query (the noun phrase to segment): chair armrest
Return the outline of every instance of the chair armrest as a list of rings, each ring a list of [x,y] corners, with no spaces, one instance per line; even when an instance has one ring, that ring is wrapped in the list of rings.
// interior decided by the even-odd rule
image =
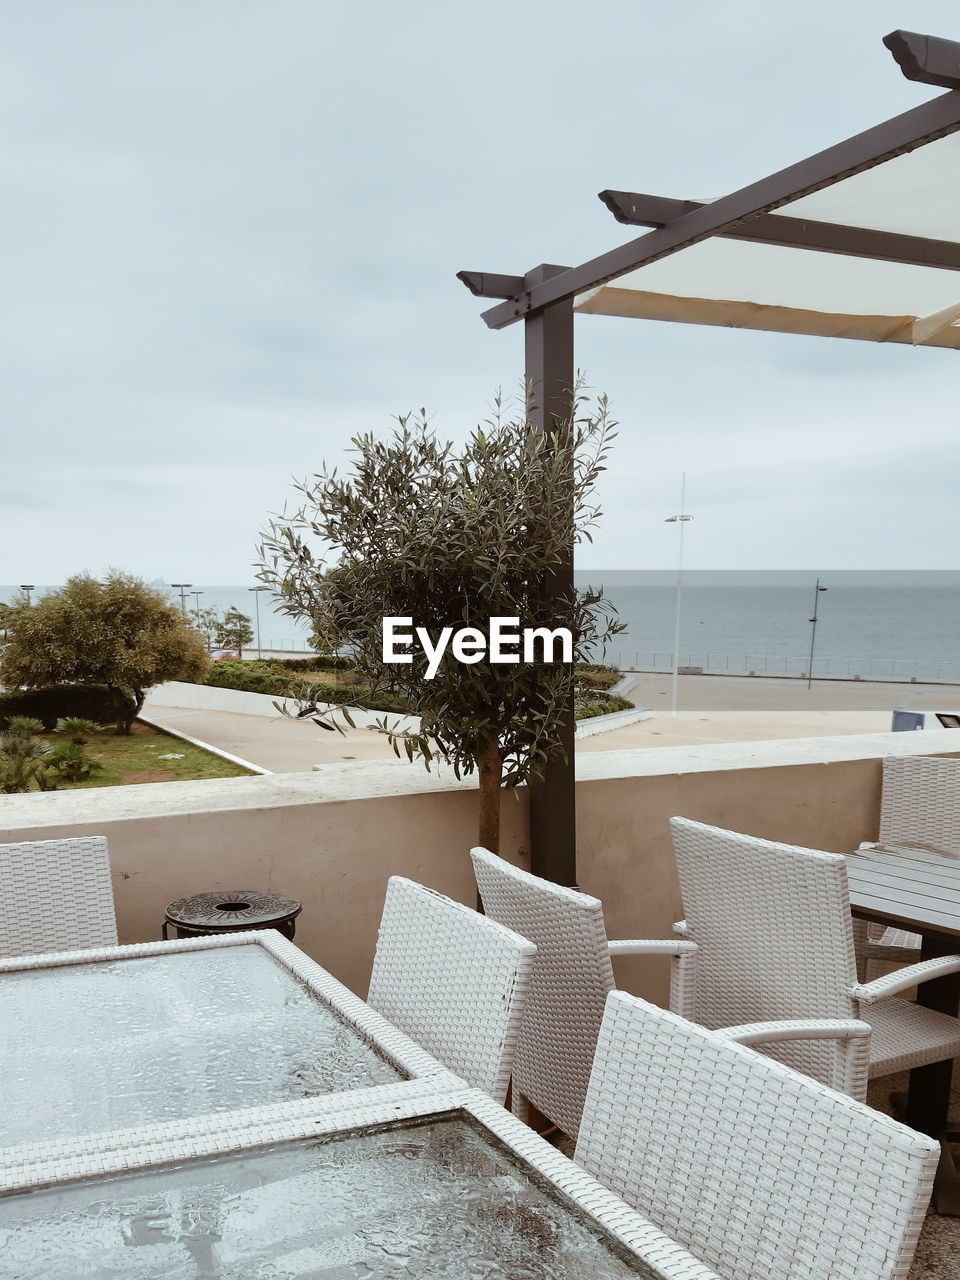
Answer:
[[[851,995],[860,1002],[868,1005],[929,980],[960,972],[960,955],[951,955],[920,962],[900,969],[891,974],[867,983],[857,983],[851,989]]]
[[[611,956],[634,955],[665,955],[678,957],[687,954],[691,954],[697,951],[697,944],[691,941],[678,940],[630,940],[608,941],[609,952]]]
[[[673,924],[672,928],[673,932],[681,936],[689,937],[690,931],[686,919],[683,919]]]
[[[857,1038],[869,1039],[872,1027],[867,1022],[851,1019],[803,1019],[765,1022],[746,1024],[719,1029],[713,1033],[721,1038],[743,1044],[751,1045],[792,1040],[821,1039],[851,1040]]]
[[[755,1046],[786,1041],[831,1039],[839,1042],[837,1057],[831,1068],[829,1084],[838,1091],[848,1094],[860,1102],[866,1102],[869,1067],[871,1026],[864,1021],[851,1019],[801,1019],[739,1025],[718,1030],[714,1034],[723,1039],[748,1046]]]
[[[671,957],[670,976],[670,1011],[693,1021],[696,1013],[696,988],[698,969],[698,945],[693,941],[678,939],[664,940],[628,940],[608,941],[610,959],[620,956],[641,955],[661,955]]]

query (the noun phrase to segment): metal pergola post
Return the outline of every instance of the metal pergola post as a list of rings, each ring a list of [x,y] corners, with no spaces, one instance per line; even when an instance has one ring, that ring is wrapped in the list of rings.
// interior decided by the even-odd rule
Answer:
[[[531,868],[537,874],[564,885],[576,884],[576,829],[574,736],[576,730],[573,691],[563,717],[557,751],[548,759],[543,778],[529,787]],[[529,422],[547,431],[570,432],[573,403],[574,369],[574,324],[572,299],[568,298],[529,315],[525,321],[525,370]],[[543,578],[542,595],[548,607],[551,600],[569,597],[573,590],[574,547],[568,546],[563,563]],[[542,265],[525,274],[525,286],[530,289],[565,271],[563,267]]]

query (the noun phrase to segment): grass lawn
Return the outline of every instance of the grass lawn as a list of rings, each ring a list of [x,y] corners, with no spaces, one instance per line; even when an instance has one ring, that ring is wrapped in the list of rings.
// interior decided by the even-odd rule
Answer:
[[[60,782],[60,790],[68,790],[152,782],[178,781],[251,775],[249,771],[200,748],[137,722],[129,736],[116,735],[108,728],[88,741],[86,752],[101,763],[102,769],[83,782]],[[51,733],[40,735],[53,745],[63,741],[63,735]]]

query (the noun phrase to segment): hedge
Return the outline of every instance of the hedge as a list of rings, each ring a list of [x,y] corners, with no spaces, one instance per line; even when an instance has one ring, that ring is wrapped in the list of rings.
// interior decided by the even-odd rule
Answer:
[[[579,720],[587,719],[633,708],[634,704],[628,700],[618,696],[594,692],[590,690],[579,690],[575,701],[576,717]]]
[[[114,724],[117,718],[110,691],[103,685],[56,685],[30,690],[11,691],[0,693],[0,728],[6,729],[11,716],[28,716],[41,720],[46,731],[53,731],[59,718],[85,718],[100,724]],[[129,707],[132,715],[134,704],[131,697]]]

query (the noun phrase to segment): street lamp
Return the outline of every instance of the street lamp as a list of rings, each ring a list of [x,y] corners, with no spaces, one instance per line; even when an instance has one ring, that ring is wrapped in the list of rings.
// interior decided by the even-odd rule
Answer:
[[[673,653],[672,696],[671,715],[675,718],[677,714],[678,690],[679,644],[682,591],[683,541],[685,523],[692,520],[693,516],[685,512],[685,474],[683,472],[681,486],[681,512],[666,519],[665,523],[679,523],[679,544],[676,589],[675,619]]]
[[[828,588],[821,586],[819,576],[816,581],[815,594],[815,600],[813,614],[809,620],[812,625],[810,651],[808,667],[808,691],[812,686],[813,661],[816,629],[818,617],[819,593],[827,591]]]
[[[195,598],[195,615],[198,627],[200,623],[200,609],[199,598],[204,592],[200,590],[194,590],[189,593]]]
[[[256,634],[257,654],[258,660],[262,658],[260,627],[259,593],[270,590],[265,584],[247,589],[255,594],[256,628]]]
[[[189,583],[178,583],[180,584],[170,583],[172,588],[179,590],[182,613],[185,618],[187,615],[186,601],[186,591],[193,586]]]
[[[30,593],[35,589],[35,584],[20,584],[20,589],[25,592],[27,599],[27,606],[31,607],[31,597]]]

